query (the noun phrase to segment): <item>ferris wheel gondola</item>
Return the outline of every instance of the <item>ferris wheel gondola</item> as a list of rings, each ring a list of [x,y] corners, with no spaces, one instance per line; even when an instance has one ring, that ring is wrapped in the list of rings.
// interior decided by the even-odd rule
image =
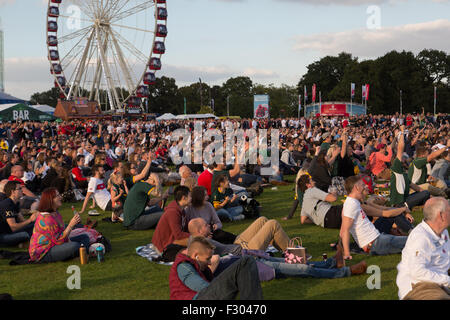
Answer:
[[[162,68],[161,57],[166,52],[167,22],[168,14],[166,0],[48,0],[47,22],[46,27],[47,37],[48,59],[50,63],[50,72],[55,80],[55,86],[60,89],[60,98],[67,100],[75,100],[82,97],[97,101],[103,110],[120,110],[129,106],[140,107],[149,94],[149,87],[157,81],[155,73]]]

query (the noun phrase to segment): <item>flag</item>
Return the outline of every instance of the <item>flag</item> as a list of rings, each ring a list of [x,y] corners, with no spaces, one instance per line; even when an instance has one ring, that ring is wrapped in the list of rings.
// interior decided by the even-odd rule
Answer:
[[[303,96],[299,95],[299,101],[298,102],[299,106],[298,110],[300,111],[302,109],[302,105],[301,98]]]
[[[365,97],[367,102],[369,99],[369,93],[370,85],[368,84],[366,84],[366,92]]]
[[[355,97],[355,83],[351,83],[351,98],[354,99]]]
[[[364,85],[362,85],[362,97],[364,101],[366,98],[366,86]]]
[[[308,99],[307,89],[305,85],[304,88],[304,93],[305,105]]]
[[[312,102],[315,103],[316,99],[316,84],[313,84],[312,91]]]

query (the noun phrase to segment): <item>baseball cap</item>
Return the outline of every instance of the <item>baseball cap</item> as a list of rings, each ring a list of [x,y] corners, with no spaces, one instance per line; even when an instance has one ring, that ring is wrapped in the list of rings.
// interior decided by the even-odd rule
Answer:
[[[322,135],[322,139],[326,139],[331,135],[329,134],[331,133],[327,132]]]

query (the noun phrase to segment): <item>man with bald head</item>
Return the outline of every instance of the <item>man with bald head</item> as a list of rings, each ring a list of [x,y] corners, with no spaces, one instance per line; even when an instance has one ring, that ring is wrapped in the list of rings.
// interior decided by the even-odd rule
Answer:
[[[398,267],[397,285],[399,288],[399,298],[403,300],[450,300],[450,278],[449,274],[450,264],[450,247],[449,234],[447,229],[450,225],[450,206],[448,200],[442,197],[437,197],[429,199],[425,204],[423,211],[424,215],[424,219],[410,234],[402,253],[402,259]]]
[[[229,254],[237,255],[241,255],[242,249],[241,245],[237,244],[223,244],[212,239],[212,234],[210,225],[206,223],[206,221],[202,218],[196,218],[189,221],[188,226],[188,230],[191,237],[198,237],[200,236],[206,238],[215,248],[214,253],[221,256]]]

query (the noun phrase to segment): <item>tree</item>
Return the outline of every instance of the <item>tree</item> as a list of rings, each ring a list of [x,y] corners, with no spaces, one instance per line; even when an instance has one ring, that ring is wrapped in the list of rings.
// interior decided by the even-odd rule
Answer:
[[[176,84],[175,79],[164,76],[156,79],[156,83],[148,88],[150,93],[148,103],[150,111],[156,113],[173,113],[175,114],[183,112],[183,100],[182,96],[180,96],[178,88]]]
[[[307,67],[308,71],[300,80],[297,86],[299,95],[303,93],[303,87],[306,86],[309,88],[309,92],[311,92],[311,88],[314,83],[318,86],[318,91],[322,91],[322,101],[329,99],[328,95],[343,79],[347,69],[357,63],[358,58],[353,58],[351,54],[343,52],[336,57],[327,56],[311,64]],[[307,100],[311,102],[311,98]],[[317,98],[319,94],[317,91]]]
[[[228,79],[222,86],[222,93],[226,99],[227,96],[230,96],[230,116],[234,115],[238,115],[242,117],[249,118],[253,117],[253,97],[254,93],[253,88],[253,84],[252,80],[248,77],[244,77],[240,76],[242,77],[237,77]]]
[[[202,106],[198,112],[196,113],[199,114],[214,114],[213,109],[212,111],[211,107],[207,106]]]
[[[39,104],[48,105],[52,107],[56,107],[58,100],[60,96],[60,89],[55,87],[47,91],[39,93],[39,92],[33,94],[30,99],[30,103],[33,105]]]

